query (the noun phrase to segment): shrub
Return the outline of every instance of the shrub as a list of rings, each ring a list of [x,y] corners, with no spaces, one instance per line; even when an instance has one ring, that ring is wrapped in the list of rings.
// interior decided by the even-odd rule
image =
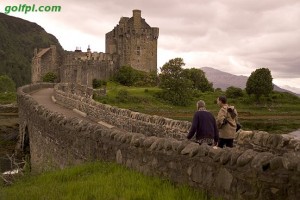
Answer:
[[[16,86],[14,82],[11,78],[6,75],[2,75],[1,77],[0,75],[0,93],[15,92],[16,90]]]
[[[124,103],[128,102],[129,98],[129,92],[126,90],[124,89],[120,89],[122,90],[119,90],[116,96],[116,98],[119,102]]]
[[[102,81],[98,79],[93,79],[92,84],[94,89],[99,88],[101,87],[102,83]]]
[[[235,87],[231,86],[232,87],[228,87],[225,93],[225,95],[229,98],[234,98],[243,97],[243,90],[240,88]]]
[[[45,74],[42,78],[43,82],[49,82],[54,83],[57,79],[57,75],[56,74],[52,72],[49,72]]]

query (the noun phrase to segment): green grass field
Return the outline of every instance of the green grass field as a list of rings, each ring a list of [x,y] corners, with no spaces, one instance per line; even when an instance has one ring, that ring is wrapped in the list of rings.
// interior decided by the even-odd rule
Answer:
[[[287,133],[296,130],[300,128],[300,98],[291,94],[275,92],[268,98],[262,98],[261,104],[254,103],[255,101],[246,95],[237,99],[228,99],[229,104],[234,105],[237,109],[239,114],[239,118],[244,130],[263,130],[272,133]],[[162,116],[173,119],[191,121],[194,113],[196,110],[196,102],[201,99],[205,101],[207,109],[213,113],[216,116],[220,108],[216,104],[217,97],[224,93],[220,92],[215,92],[199,93],[195,95],[193,100],[187,107],[174,106],[155,97],[155,93],[159,92],[161,89],[157,87],[130,87],[122,86],[112,82],[108,82],[107,89],[107,96],[105,97],[96,98],[99,102],[108,104],[122,108],[125,108],[143,113]],[[120,90],[126,90],[129,95],[118,95]]]
[[[191,200],[195,199],[200,200],[209,199],[206,195],[200,191],[183,185],[175,185],[168,181],[153,177],[145,176],[140,173],[130,170],[120,165],[109,163],[96,162],[68,168],[63,170],[51,172],[47,172],[36,176],[27,176],[23,177],[11,186],[4,186],[0,187],[0,200],[38,200],[42,199],[53,200],[94,200],[99,199],[103,200],[116,199],[128,200],[139,199],[148,200],[152,199],[159,200]]]

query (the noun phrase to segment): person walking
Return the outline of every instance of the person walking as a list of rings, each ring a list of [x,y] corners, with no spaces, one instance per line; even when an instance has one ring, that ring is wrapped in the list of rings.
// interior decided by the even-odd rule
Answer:
[[[218,113],[216,121],[217,121],[217,125],[219,129],[219,136],[218,147],[223,148],[224,146],[232,148],[233,146],[233,142],[237,128],[237,120],[238,114],[234,106],[231,106],[227,104],[227,98],[224,96],[219,96],[217,99],[217,104],[219,105],[220,109]]]
[[[205,102],[203,100],[199,100],[196,105],[197,106],[197,110],[195,113],[193,118],[192,125],[187,136],[187,139],[191,139],[195,134],[196,132],[196,142],[200,144],[200,145],[204,143],[208,144],[209,145],[214,145],[216,146],[218,142],[219,136],[218,130],[215,118],[214,118],[213,114],[206,110],[205,106]]]

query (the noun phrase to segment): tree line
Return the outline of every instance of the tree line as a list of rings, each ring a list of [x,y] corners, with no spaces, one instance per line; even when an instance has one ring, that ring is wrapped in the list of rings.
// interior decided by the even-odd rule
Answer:
[[[219,89],[213,89],[213,83],[209,82],[204,73],[201,69],[192,68],[188,69],[184,69],[185,64],[182,58],[175,58],[170,60],[161,67],[158,75],[154,73],[148,73],[136,70],[129,66],[122,66],[112,79],[115,81],[126,86],[157,86],[161,88],[161,92],[157,93],[157,97],[169,102],[174,105],[185,106],[189,104],[195,95],[200,92],[212,92]],[[261,96],[268,96],[273,91],[273,87],[271,71],[267,68],[260,68],[251,73],[246,84],[246,93],[250,96],[254,96],[258,102]],[[232,86],[226,89],[226,95],[230,98],[236,98],[244,96],[243,89]],[[96,80],[92,81],[96,83]]]

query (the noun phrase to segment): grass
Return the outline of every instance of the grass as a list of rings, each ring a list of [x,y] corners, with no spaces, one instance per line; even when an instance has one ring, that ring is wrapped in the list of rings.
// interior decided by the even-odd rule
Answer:
[[[14,103],[18,100],[16,100],[17,96],[16,98],[16,93],[10,92],[8,93],[0,93],[0,104],[7,104]]]
[[[184,185],[180,185],[176,186],[168,181],[153,177],[145,176],[140,173],[135,172],[117,164],[100,162],[95,162],[68,168],[58,171],[48,172],[35,176],[27,176],[23,177],[11,186],[0,187],[0,200],[8,199],[11,200],[18,199],[27,200],[38,200],[43,199],[52,200],[90,200],[103,199],[107,200],[112,199],[121,199],[126,200],[139,199],[172,200],[181,199],[190,200],[195,199],[199,200],[208,198],[204,193]]]
[[[234,99],[228,99],[229,104],[234,105],[237,109],[239,114],[239,118],[245,130],[263,130],[272,133],[287,133],[300,128],[300,98],[288,93],[283,93],[275,92],[269,96],[271,97],[262,97],[262,100],[260,104],[254,103],[253,99],[249,98],[246,94],[242,97]],[[105,103],[119,107],[124,108],[143,113],[162,116],[173,119],[180,120],[191,121],[194,113],[196,110],[196,102],[201,99],[205,101],[207,109],[210,111],[216,116],[220,108],[216,104],[216,98],[223,93],[215,92],[197,93],[194,97],[192,102],[186,107],[172,105],[155,97],[155,93],[159,92],[161,89],[157,87],[126,87],[112,82],[108,82],[107,87],[107,96],[95,99],[102,103]],[[123,95],[122,98],[118,98],[118,94],[120,90],[127,90],[129,97],[126,102]]]

